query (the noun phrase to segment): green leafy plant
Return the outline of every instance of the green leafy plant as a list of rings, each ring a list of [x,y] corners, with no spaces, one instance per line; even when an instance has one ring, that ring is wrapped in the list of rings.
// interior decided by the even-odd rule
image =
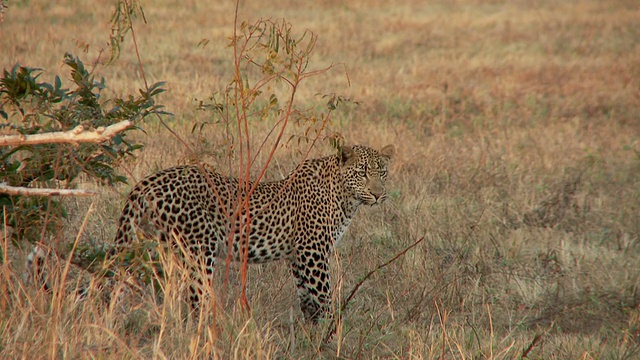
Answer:
[[[106,87],[105,78],[96,79],[79,58],[67,53],[64,57],[64,63],[70,72],[72,85],[70,89],[64,88],[59,75],[51,83],[40,81],[41,69],[16,65],[10,70],[4,70],[0,83],[0,115],[4,120],[0,127],[1,133],[29,135],[71,130],[81,125],[86,129],[95,129],[108,126],[127,119],[136,123],[153,113],[164,113],[161,105],[156,104],[156,97],[163,92],[163,83],[157,83],[145,90],[140,90],[137,96],[130,95],[122,98],[104,99],[101,94]],[[136,150],[141,149],[142,145],[128,140],[126,131],[113,137],[110,141],[99,143],[18,145],[13,147],[0,147],[0,177],[7,185],[20,187],[73,188],[80,174],[85,174],[89,179],[105,185],[126,182],[126,177],[118,174],[114,169],[120,162],[133,157]],[[15,238],[33,241],[41,238],[48,231],[52,231],[66,213],[63,204],[56,198],[0,194],[0,202],[3,218],[7,218],[7,225],[13,228]]]
[[[291,24],[284,19],[277,20],[261,19],[253,22],[234,23],[234,32],[229,44],[233,51],[233,76],[225,87],[212,95],[208,101],[199,101],[198,108],[204,111],[211,111],[214,115],[214,124],[227,134],[229,154],[228,159],[229,171],[239,177],[239,199],[227,216],[232,224],[241,219],[247,229],[251,224],[246,214],[249,210],[249,199],[259,181],[263,178],[276,150],[285,143],[294,140],[306,144],[306,157],[316,141],[324,135],[330,124],[330,116],[340,103],[349,102],[347,98],[333,94],[324,96],[325,108],[302,103],[298,99],[302,85],[307,79],[321,75],[332,69],[336,65],[315,69],[310,63],[318,36],[309,30],[298,34],[294,32]],[[241,303],[248,308],[245,291],[246,287],[247,259],[245,252],[241,269],[242,288]],[[254,124],[265,121],[270,128],[265,135],[258,138],[253,134]],[[248,249],[247,231],[242,233],[240,241],[246,253]],[[228,229],[229,242],[233,241],[234,229]],[[256,162],[259,153],[265,154],[263,162]],[[191,130],[202,129],[205,124],[195,124]],[[226,260],[226,271],[228,276],[230,256]],[[250,176],[254,170],[258,176]]]

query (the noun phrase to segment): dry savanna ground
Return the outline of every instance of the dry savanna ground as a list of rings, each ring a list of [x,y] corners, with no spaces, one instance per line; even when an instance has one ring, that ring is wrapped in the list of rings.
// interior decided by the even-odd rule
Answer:
[[[359,103],[337,107],[310,155],[333,152],[326,138],[341,134],[347,142],[372,146],[397,145],[388,183],[389,200],[380,207],[362,209],[336,252],[332,270],[337,303],[344,300],[356,284],[361,284],[331,340],[323,342],[327,324],[315,328],[302,322],[294,287],[284,262],[249,267],[248,298],[252,313],[243,312],[237,301],[239,279],[212,291],[218,302],[210,305],[211,315],[199,323],[184,316],[179,275],[167,280],[164,302],[147,292],[126,305],[106,306],[99,295],[80,300],[70,291],[43,292],[20,280],[20,261],[0,265],[0,358],[281,358],[516,359],[632,359],[640,357],[640,3],[634,0],[518,1],[335,0],[305,1],[279,0],[240,1],[239,21],[286,18],[297,35],[308,29],[319,35],[309,68],[344,64],[304,81],[295,103],[302,108],[325,109],[322,94],[338,93]],[[147,82],[167,81],[161,101],[174,116],[162,117],[175,136],[154,116],[139,125],[147,132],[134,135],[146,145],[134,162],[121,165],[131,184],[154,170],[199,159],[227,171],[219,150],[228,148],[227,129],[213,122],[213,113],[196,109],[199,102],[230,83],[233,75],[233,53],[227,45],[233,32],[234,6],[227,1],[143,1],[146,22],[135,21],[135,34]],[[0,27],[0,66],[6,70],[17,64],[45,69],[42,80],[70,76],[60,63],[67,50],[93,65],[108,40],[114,0],[8,1]],[[112,242],[119,211],[130,185],[113,188],[99,187],[100,197],[67,201],[70,215],[62,233],[44,235],[45,243],[70,243],[80,234],[81,242]],[[106,78],[106,96],[133,93],[145,85],[130,33],[126,35],[119,60],[109,66],[96,66],[95,74]],[[297,137],[279,147],[265,177],[275,180],[292,169],[306,151],[304,133],[308,124],[291,124],[286,133]],[[251,119],[249,128],[254,146],[265,138],[274,121]],[[423,241],[364,280],[364,276],[424,237]]]

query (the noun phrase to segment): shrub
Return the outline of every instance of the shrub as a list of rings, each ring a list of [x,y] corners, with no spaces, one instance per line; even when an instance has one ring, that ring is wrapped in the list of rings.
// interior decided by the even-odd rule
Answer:
[[[10,70],[5,69],[0,82],[0,116],[5,120],[0,126],[3,133],[28,135],[71,130],[81,125],[86,129],[98,129],[126,120],[136,123],[153,113],[163,113],[161,105],[156,104],[156,97],[163,92],[163,83],[157,83],[135,96],[131,95],[122,98],[104,99],[101,94],[106,87],[105,78],[96,79],[79,58],[67,53],[64,57],[64,63],[71,72],[72,89],[64,88],[59,75],[50,83],[40,81],[41,69],[16,65]],[[128,140],[126,131],[114,136],[110,141],[99,143],[21,145],[13,147],[0,147],[0,178],[10,186],[57,188],[70,189],[77,185],[79,174],[85,174],[87,178],[105,186],[127,181],[126,177],[118,174],[114,167],[124,160],[133,157],[136,150],[141,149],[142,145]],[[63,205],[58,198],[0,194],[0,204],[5,225],[13,228],[13,239],[35,241],[41,239],[46,232],[53,230],[66,215]]]

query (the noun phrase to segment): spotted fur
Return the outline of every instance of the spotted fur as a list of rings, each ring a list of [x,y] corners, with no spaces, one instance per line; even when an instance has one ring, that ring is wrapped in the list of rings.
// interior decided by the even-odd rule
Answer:
[[[386,197],[385,183],[388,163],[395,150],[391,144],[380,151],[357,145],[352,147],[343,147],[339,155],[303,161],[287,178],[279,181],[258,183],[250,194],[248,211],[250,219],[247,257],[248,263],[262,263],[286,258],[291,265],[303,314],[307,320],[315,322],[327,312],[331,297],[329,278],[329,259],[333,245],[342,238],[358,208],[363,204],[372,205],[381,203]],[[197,166],[179,166],[160,171],[140,181],[129,194],[123,209],[115,241],[119,245],[128,244],[135,240],[137,229],[156,237],[163,241],[177,241],[192,257],[187,263],[204,265],[207,275],[212,276],[216,258],[225,258],[230,250],[232,259],[239,261],[242,257],[241,237],[246,239],[242,229],[248,217],[244,210],[238,220],[231,217],[237,207],[238,198],[244,199],[245,191],[238,188],[238,180]],[[196,305],[203,294],[197,286],[192,288],[191,299]],[[230,232],[234,234],[232,246],[227,246]],[[253,188],[255,183],[250,183],[248,188]]]

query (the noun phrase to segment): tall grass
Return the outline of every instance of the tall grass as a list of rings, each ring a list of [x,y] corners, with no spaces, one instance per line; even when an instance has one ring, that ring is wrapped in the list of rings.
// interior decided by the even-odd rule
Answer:
[[[239,279],[223,295],[221,274],[211,294],[207,316],[195,319],[186,316],[184,274],[177,263],[166,259],[170,275],[162,300],[148,289],[127,290],[105,303],[98,285],[92,284],[89,299],[78,299],[73,267],[65,275],[66,261],[50,264],[54,291],[50,294],[21,279],[24,254],[18,251],[0,266],[0,355],[9,358],[417,358],[536,358],[540,359],[597,358],[634,359],[640,352],[640,208],[640,105],[638,96],[640,7],[635,1],[510,2],[334,1],[306,2],[281,1],[242,3],[239,19],[287,18],[300,33],[308,28],[319,35],[312,64],[317,68],[344,62],[349,77],[327,75],[312,79],[300,91],[300,105],[323,106],[318,94],[338,92],[360,103],[347,105],[332,114],[331,130],[343,135],[348,142],[379,146],[394,142],[398,150],[390,169],[390,199],[380,207],[361,210],[335,255],[332,272],[337,304],[368,273],[422,237],[426,240],[363,282],[329,342],[323,343],[328,323],[315,328],[304,324],[285,262],[249,267],[247,293],[252,313],[246,314],[238,305]],[[218,152],[226,139],[214,126],[192,127],[211,120],[210,113],[197,111],[198,100],[205,100],[228,80],[234,68],[227,38],[232,32],[233,8],[226,4],[194,1],[143,3],[147,24],[137,24],[138,43],[149,81],[168,81],[163,102],[176,117],[164,119],[205,161],[225,171],[228,167]],[[27,3],[11,2],[1,26],[0,65],[6,69],[18,62],[56,73],[65,50],[86,49],[85,57],[96,58],[108,37],[112,3],[86,0],[82,2],[33,0]],[[66,230],[47,239],[51,244],[73,242],[80,232],[81,242],[111,242],[127,185],[117,189],[100,188],[101,198],[72,202]],[[124,165],[135,181],[158,169],[188,161],[192,155],[167,130],[150,120],[141,139],[147,144],[136,163]],[[116,94],[141,87],[141,78],[131,43],[125,41],[120,60],[111,66],[96,68]],[[293,141],[275,152],[266,179],[282,178],[303,156],[303,150]],[[253,140],[267,134],[270,123],[251,127]],[[332,152],[328,142],[317,145],[311,156]],[[93,203],[85,229],[80,226]],[[11,249],[5,228],[2,241]]]

